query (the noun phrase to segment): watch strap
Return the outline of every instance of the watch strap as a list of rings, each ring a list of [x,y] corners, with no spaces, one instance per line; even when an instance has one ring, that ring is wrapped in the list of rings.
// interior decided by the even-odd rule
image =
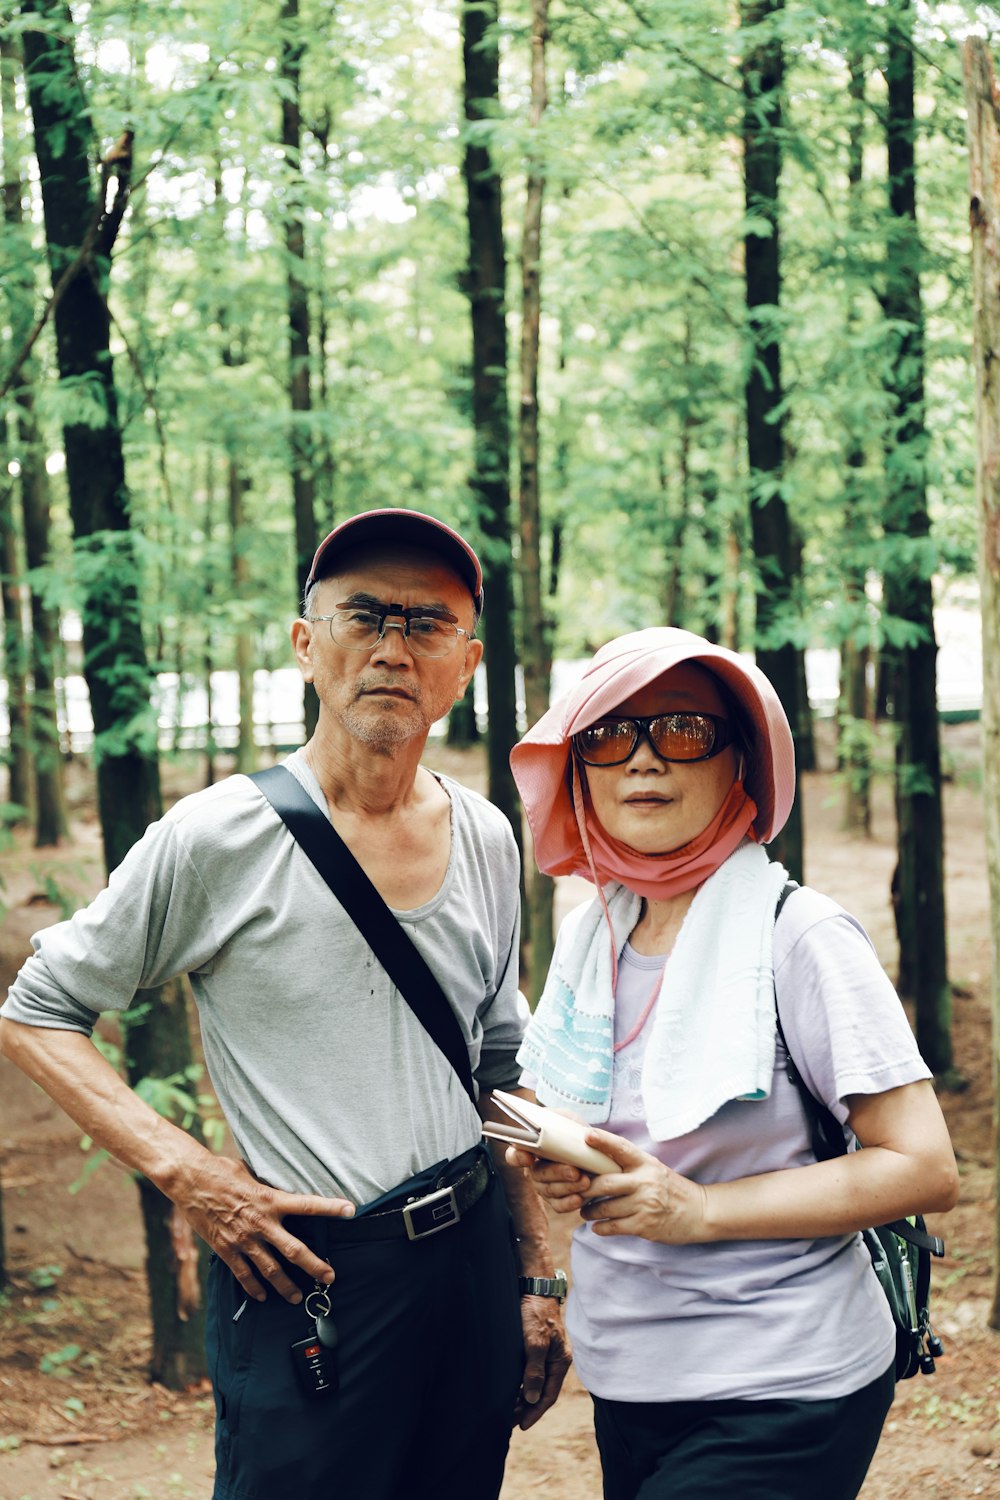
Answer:
[[[518,1289],[521,1296],[530,1295],[552,1297],[561,1302],[566,1298],[568,1287],[566,1273],[558,1269],[554,1277],[542,1277],[520,1276],[518,1280]]]

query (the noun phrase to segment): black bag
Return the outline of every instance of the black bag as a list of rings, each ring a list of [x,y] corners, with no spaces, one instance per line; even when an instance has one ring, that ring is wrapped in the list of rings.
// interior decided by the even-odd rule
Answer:
[[[928,1232],[922,1215],[916,1215],[862,1231],[862,1236],[890,1308],[896,1329],[896,1381],[910,1378],[919,1371],[926,1376],[935,1372],[935,1359],[943,1353],[943,1344],[932,1328],[929,1309],[931,1270],[931,1256],[944,1256],[944,1241]],[[810,1126],[814,1153],[819,1161],[846,1154],[848,1148],[843,1129],[828,1108],[814,1097],[799,1073],[786,1043],[775,996],[777,1031],[786,1052],[788,1077],[798,1090]],[[788,896],[799,886],[791,881],[782,890],[774,915],[776,920]]]

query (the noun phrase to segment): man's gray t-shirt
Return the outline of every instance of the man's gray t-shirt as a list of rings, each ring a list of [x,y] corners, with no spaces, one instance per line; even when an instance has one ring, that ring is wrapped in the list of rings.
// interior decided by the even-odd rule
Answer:
[[[33,937],[34,950],[8,994],[2,1015],[25,1024],[91,1033],[99,1011],[127,1010],[137,991],[189,972],[198,1009],[208,1070],[239,1150],[254,1174],[278,1188],[367,1202],[433,1162],[458,1155],[480,1139],[481,1123],[458,1077],[412,1012],[325,883],[257,787],[246,776],[237,775],[182,800],[135,845],[90,907]],[[436,975],[459,1021],[479,1088],[515,1086],[518,1072],[514,1059],[524,1025],[517,990],[519,870],[516,846],[507,820],[483,798],[447,777],[438,778],[451,799],[451,856],[437,895],[417,909],[395,914]],[[323,793],[300,754],[285,762],[325,814]]]

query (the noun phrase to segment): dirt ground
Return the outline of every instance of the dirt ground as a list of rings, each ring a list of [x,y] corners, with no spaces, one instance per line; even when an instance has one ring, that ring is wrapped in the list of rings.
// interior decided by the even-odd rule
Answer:
[[[135,1188],[117,1168],[105,1164],[76,1194],[69,1191],[84,1163],[79,1130],[15,1070],[0,1060],[0,1151],[10,1284],[0,1303],[0,1500],[202,1500],[210,1494],[213,1473],[211,1399],[207,1389],[178,1394],[148,1384],[149,1330],[144,1288],[142,1236]],[[956,1064],[969,1083],[964,1091],[943,1096],[962,1172],[962,1203],[949,1217],[931,1225],[947,1238],[948,1256],[935,1267],[933,1310],[946,1350],[934,1378],[917,1377],[901,1386],[863,1495],[865,1500],[903,1500],[1000,1495],[1000,1336],[986,1327],[994,1276],[988,912],[977,725],[945,728],[946,762],[953,774],[946,795],[948,905]],[[842,793],[829,771],[803,778],[808,880],[847,905],[865,922],[890,974],[897,966],[888,891],[894,857],[891,806],[887,785],[878,787],[874,836],[867,842],[849,839],[840,828]],[[20,842],[0,860],[5,917],[0,928],[0,979],[6,988],[28,950],[29,933],[59,918],[58,893],[82,898],[100,883],[99,837],[88,789],[82,779],[75,789],[72,844],[43,854]],[[582,1500],[600,1495],[599,1469],[591,1431],[589,1399],[572,1377],[558,1406],[530,1433],[514,1432],[503,1500]],[[481,756],[432,750],[427,759],[474,785],[483,784]],[[584,882],[568,881],[558,892],[562,910],[588,892]],[[192,785],[191,774],[170,770],[167,789],[174,795]],[[568,1263],[566,1231],[553,1223],[559,1262]]]

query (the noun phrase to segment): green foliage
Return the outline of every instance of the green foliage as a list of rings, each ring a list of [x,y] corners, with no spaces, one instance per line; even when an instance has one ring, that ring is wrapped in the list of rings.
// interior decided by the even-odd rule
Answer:
[[[47,1374],[67,1376],[71,1373],[67,1367],[77,1361],[82,1353],[82,1346],[75,1343],[69,1343],[56,1350],[44,1353],[39,1360],[39,1369],[42,1374]]]
[[[67,920],[82,904],[73,892],[59,883],[51,871],[32,866],[31,872],[41,888],[46,900],[58,909],[61,920]]]
[[[303,46],[303,146],[294,162],[279,148],[281,107],[290,97],[279,66],[282,29],[278,0],[207,0],[199,5],[95,2],[76,10],[78,66],[98,159],[127,125],[135,131],[134,193],[110,266],[112,336],[137,550],[108,534],[70,553],[63,478],[53,474],[57,558],[38,582],[53,605],[101,616],[114,590],[132,594],[149,654],[164,671],[233,667],[238,637],[249,638],[260,665],[288,665],[287,624],[296,607],[289,478],[293,443],[304,442],[315,469],[317,528],[364,505],[411,504],[478,531],[472,494],[465,208],[461,182],[460,50],[455,6],[305,1],[294,45]],[[739,146],[744,107],[739,58],[763,33],[738,31],[733,7],[706,0],[663,0],[553,9],[548,106],[540,131],[528,132],[528,7],[513,0],[501,11],[502,108],[472,128],[505,173],[512,334],[516,334],[520,206],[529,151],[547,179],[542,251],[541,481],[544,564],[560,528],[559,579],[551,604],[557,656],[587,651],[618,630],[665,620],[749,641],[754,584],[749,548],[750,489],[743,449],[743,392],[750,350],[744,309],[742,236],[774,232],[768,213],[745,206]],[[886,6],[842,0],[831,5],[786,4],[773,19],[784,50],[781,309],[756,310],[757,327],[781,336],[788,462],[779,489],[802,536],[804,592],[771,628],[773,637],[834,645],[861,630],[873,645],[909,643],[913,628],[886,615],[872,590],[863,615],[840,604],[891,563],[942,583],[971,574],[975,560],[965,151],[956,36],[971,23],[997,33],[996,15],[972,4],[922,7],[917,18],[919,252],[927,314],[926,450],[893,429],[884,376],[905,376],[905,327],[883,317],[889,234],[884,173]],[[41,306],[42,228],[32,181],[25,232],[0,238],[0,381],[18,351],[25,290]],[[311,365],[314,411],[292,418],[287,407],[287,255],[284,226],[301,220],[314,335]],[[99,429],[107,418],[105,391],[86,379],[55,381],[48,334],[39,341],[39,410],[51,454],[66,420]],[[97,754],[149,749],[156,733],[143,673],[112,679],[116,721]],[[929,539],[885,537],[886,478],[927,478],[933,521]],[[247,519],[233,535],[229,501],[241,482]],[[26,121],[17,120],[22,176],[29,182]],[[854,189],[847,180],[856,138],[865,170]],[[31,22],[21,15],[0,22],[13,40]],[[245,582],[233,583],[233,557],[245,563]],[[851,99],[852,65],[866,97]]]
[[[46,1290],[56,1287],[60,1278],[64,1273],[64,1268],[57,1264],[45,1264],[30,1270],[27,1278],[31,1286],[36,1290]]]

